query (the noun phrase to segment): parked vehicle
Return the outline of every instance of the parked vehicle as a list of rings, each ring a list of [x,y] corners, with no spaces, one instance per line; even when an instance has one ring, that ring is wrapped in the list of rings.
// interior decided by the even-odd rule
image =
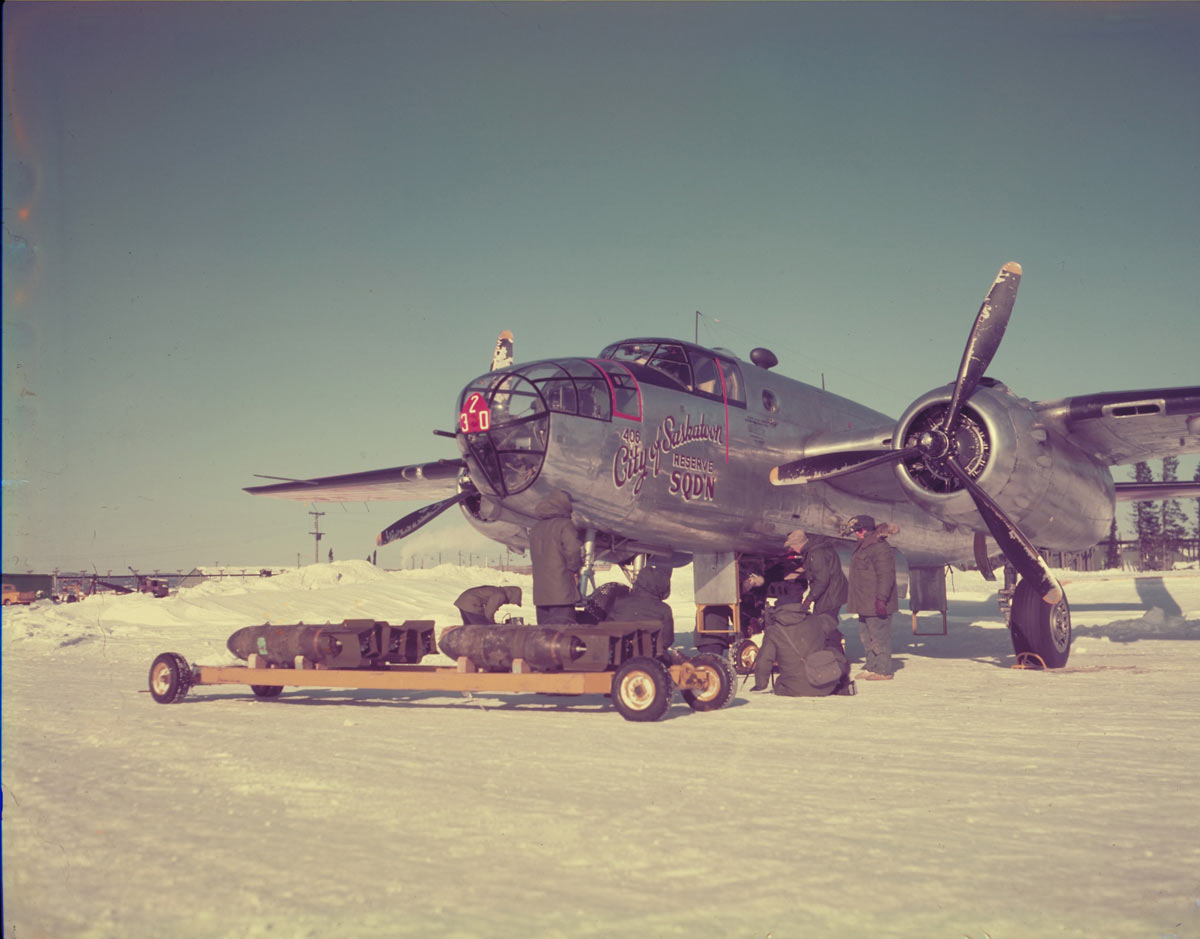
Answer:
[[[21,591],[14,584],[4,583],[2,586],[2,601],[4,606],[13,605],[21,605],[30,604],[40,599],[41,591]]]

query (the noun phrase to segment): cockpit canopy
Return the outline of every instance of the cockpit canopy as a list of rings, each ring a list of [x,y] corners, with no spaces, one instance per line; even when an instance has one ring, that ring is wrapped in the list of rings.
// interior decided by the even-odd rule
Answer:
[[[745,405],[744,389],[740,369],[735,361],[705,348],[673,340],[646,338],[625,340],[606,347],[600,354],[600,358],[643,365],[671,379],[675,385],[693,393],[724,400],[731,404]]]

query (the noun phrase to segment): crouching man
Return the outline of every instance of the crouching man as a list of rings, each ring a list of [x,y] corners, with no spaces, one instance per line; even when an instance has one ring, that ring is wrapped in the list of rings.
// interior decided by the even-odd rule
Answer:
[[[495,614],[502,605],[511,604],[520,606],[522,602],[522,589],[518,586],[502,586],[483,585],[467,589],[453,603],[461,611],[464,625],[478,625],[495,624]]]
[[[767,691],[774,665],[778,664],[779,672],[775,680],[774,694],[788,696],[824,696],[836,693],[848,685],[849,666],[843,651],[827,647],[826,635],[837,628],[837,619],[829,614],[806,614],[794,604],[775,611],[773,621],[765,630],[763,642],[755,663],[753,691]]]
[[[631,590],[615,599],[608,613],[608,620],[615,621],[657,620],[662,623],[659,642],[659,652],[665,651],[674,643],[673,610],[664,602],[670,594],[672,569],[647,564],[634,578]]]

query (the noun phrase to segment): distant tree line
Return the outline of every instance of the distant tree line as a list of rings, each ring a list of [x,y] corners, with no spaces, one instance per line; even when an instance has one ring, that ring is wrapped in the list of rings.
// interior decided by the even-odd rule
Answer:
[[[1134,503],[1135,541],[1138,549],[1139,565],[1142,570],[1168,570],[1184,545],[1200,537],[1200,499],[1183,500],[1194,504],[1188,513],[1176,498],[1156,501],[1140,501]],[[1172,482],[1178,479],[1178,457],[1170,456],[1162,460],[1161,482]],[[1137,462],[1134,469],[1134,480],[1140,483],[1156,483],[1152,468],[1148,462]],[[1112,559],[1116,537],[1116,528],[1114,520],[1108,560]],[[1200,464],[1192,479],[1200,483]],[[1118,550],[1117,563],[1109,566],[1120,566]]]

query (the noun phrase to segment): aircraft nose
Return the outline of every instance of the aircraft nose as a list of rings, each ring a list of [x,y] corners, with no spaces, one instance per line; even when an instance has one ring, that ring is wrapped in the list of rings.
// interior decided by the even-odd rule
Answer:
[[[472,478],[483,492],[502,497],[518,493],[529,487],[541,472],[545,457],[549,425],[549,409],[537,386],[518,371],[485,374],[469,384],[460,395],[457,439],[460,450],[472,471]]]

